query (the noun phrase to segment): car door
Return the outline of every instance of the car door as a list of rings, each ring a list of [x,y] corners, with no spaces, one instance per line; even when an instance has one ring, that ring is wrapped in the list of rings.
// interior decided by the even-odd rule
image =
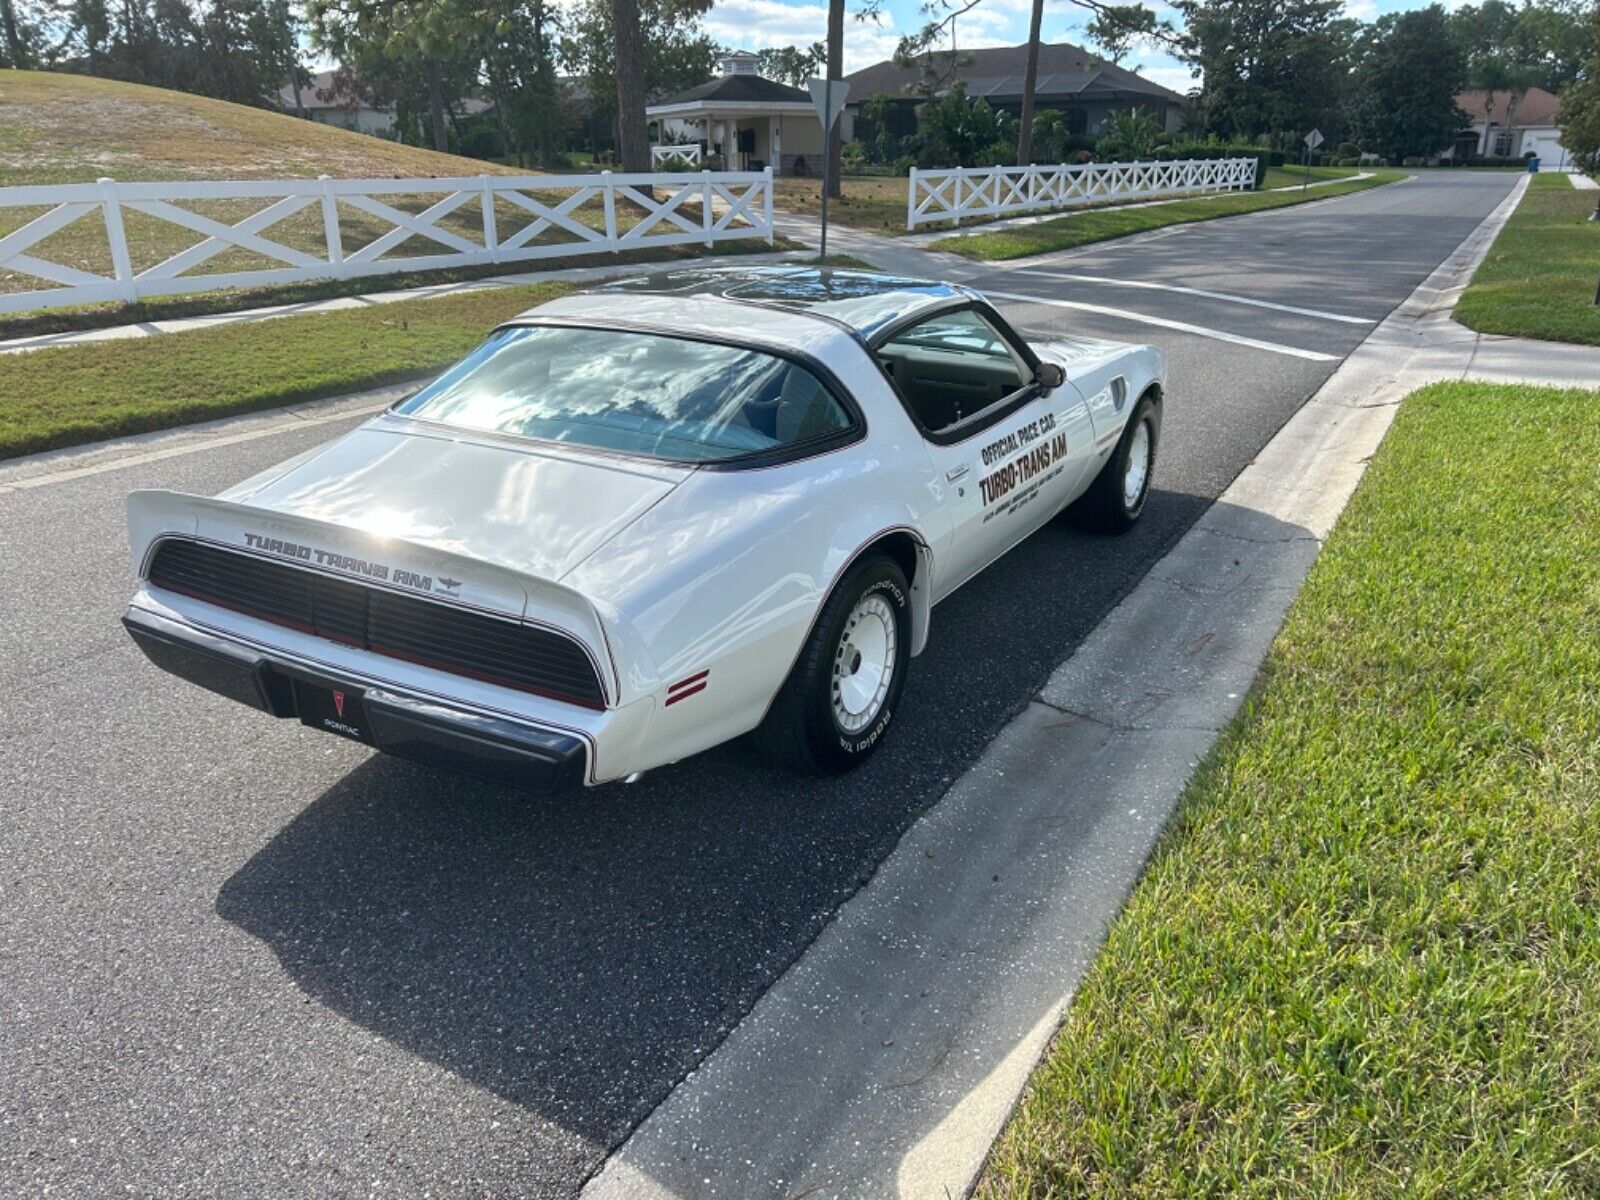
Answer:
[[[946,595],[1052,517],[1069,497],[1094,447],[1093,427],[1083,398],[1069,382],[1047,390],[1037,381],[1038,361],[987,306],[971,305],[942,311],[894,332],[876,348],[878,357],[928,444],[935,475],[933,486],[950,518],[951,542],[935,581],[935,598]]]

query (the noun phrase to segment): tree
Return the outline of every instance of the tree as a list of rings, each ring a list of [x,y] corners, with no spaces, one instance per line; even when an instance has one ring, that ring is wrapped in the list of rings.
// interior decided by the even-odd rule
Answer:
[[[287,0],[116,0],[74,0],[70,3],[7,4],[0,0],[0,27],[9,64],[50,66],[68,64],[76,71],[191,92],[256,106],[277,107],[279,87],[291,79],[296,59],[297,22]]]
[[[494,101],[496,117],[507,149],[524,166],[530,156],[538,166],[556,166],[562,164],[563,136],[571,120],[556,78],[555,41],[559,28],[558,12],[544,0],[496,0],[486,12],[485,35],[482,50],[485,83]]]
[[[1140,4],[1118,4],[1097,11],[1083,29],[1090,43],[1104,50],[1113,63],[1119,63],[1140,41],[1161,40],[1174,34],[1169,23],[1158,19],[1154,12]]]
[[[15,8],[14,0],[0,0],[0,25],[3,25],[4,41],[8,65],[14,68],[24,68],[31,65],[31,56],[20,34]]]
[[[824,42],[814,42],[809,47],[785,46],[758,51],[759,68],[762,76],[796,87],[804,87],[809,79],[815,76],[828,57]]]
[[[1450,26],[1466,57],[1469,86],[1504,93],[1538,85],[1556,91],[1578,77],[1584,59],[1585,23],[1589,7],[1584,0],[1524,0],[1519,8],[1503,0],[1485,0],[1480,4],[1466,4],[1450,15]]]
[[[1341,0],[1176,0],[1175,6],[1185,19],[1180,54],[1202,74],[1202,101],[1214,131],[1232,139],[1250,140],[1273,134],[1282,142],[1295,141],[1314,126],[1326,129],[1337,112],[1356,24],[1341,17]]]
[[[1467,70],[1464,52],[1451,34],[1445,9],[1436,4],[1423,9],[1383,15],[1369,28],[1358,49],[1350,115],[1363,144],[1392,160],[1426,156],[1447,148],[1466,121],[1453,99],[1463,86]]]
[[[1031,164],[1034,108],[1040,47],[1042,17],[1044,0],[1032,0],[1029,35],[1024,80],[1024,86],[1017,140],[1017,165],[1024,166]]]
[[[477,43],[482,30],[481,19],[469,0],[308,0],[307,14],[314,42],[337,57],[359,80],[386,78],[401,87],[406,76],[422,79],[433,146],[437,151],[449,151],[447,109],[461,98],[464,88],[476,77]]]
[[[1558,121],[1562,129],[1562,143],[1570,152],[1576,165],[1591,175],[1600,172],[1600,10],[1592,20],[1592,33],[1589,43],[1590,56],[1580,78],[1566,87],[1560,94]]]
[[[647,97],[676,92],[711,79],[719,49],[699,26],[699,17],[709,8],[710,0],[637,0],[642,50],[641,95]],[[586,76],[595,119],[617,125],[618,97],[616,47],[611,0],[585,0],[566,11],[559,44],[559,57],[569,71]],[[644,137],[645,124],[641,109],[635,122]]]
[[[845,0],[828,0],[826,51],[826,78],[832,82],[843,78],[843,34],[845,10]],[[826,145],[828,186],[829,196],[836,198],[842,198],[842,130],[840,122],[835,122],[826,132]]]
[[[614,46],[614,62],[617,105],[618,147],[620,164],[625,172],[644,173],[650,170],[651,158],[648,140],[644,67],[639,0],[610,0]]]

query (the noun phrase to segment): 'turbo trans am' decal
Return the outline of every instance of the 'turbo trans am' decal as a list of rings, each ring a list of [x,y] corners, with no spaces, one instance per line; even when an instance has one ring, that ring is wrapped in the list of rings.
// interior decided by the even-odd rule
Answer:
[[[421,591],[451,594],[460,584],[459,580],[433,577],[408,570],[295,542],[245,532],[245,542],[249,548],[301,561],[312,562],[329,569],[387,582]]]
[[[986,467],[1021,449],[1021,454],[980,479],[979,486],[986,511],[984,521],[1014,512],[1039,494],[1043,484],[1060,472],[1069,450],[1065,431],[1043,440],[1055,427],[1054,414],[1047,414],[1012,431],[983,448],[981,455]]]

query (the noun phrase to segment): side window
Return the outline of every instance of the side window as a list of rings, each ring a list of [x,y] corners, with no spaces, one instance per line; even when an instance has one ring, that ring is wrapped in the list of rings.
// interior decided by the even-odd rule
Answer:
[[[1029,371],[1008,342],[980,314],[970,309],[938,314],[903,331],[879,347],[878,354],[884,368],[902,392],[921,426],[929,433],[939,433],[1008,398],[1029,382]]]

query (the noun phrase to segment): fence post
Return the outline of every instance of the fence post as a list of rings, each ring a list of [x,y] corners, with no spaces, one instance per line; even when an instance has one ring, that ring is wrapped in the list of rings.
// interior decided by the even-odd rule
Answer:
[[[333,189],[333,181],[330,176],[324,174],[318,176],[322,190],[321,203],[328,260],[333,278],[344,279],[347,274],[343,259],[337,202]]]
[[[773,246],[775,238],[774,211],[774,174],[772,165],[768,165],[765,169],[765,198],[764,211],[768,245]]]
[[[98,181],[102,197],[103,217],[116,280],[120,284],[124,303],[135,303],[138,298],[138,288],[133,272],[120,210],[120,203],[115,183],[111,178],[101,177]]]
[[[907,217],[906,229],[913,232],[915,225],[916,196],[918,188],[918,169],[914,164],[910,169],[908,182]]]
[[[702,171],[702,222],[704,234],[704,243],[707,248],[711,248],[713,244],[713,215],[712,208],[713,190],[711,180],[711,172],[707,169]]]
[[[615,204],[615,194],[611,170],[603,170],[602,175],[602,187],[605,227],[605,231],[610,250],[614,253],[619,251]]]
[[[480,173],[482,220],[485,250],[491,262],[498,263],[499,257],[497,230],[494,206],[494,195],[489,175]]]

